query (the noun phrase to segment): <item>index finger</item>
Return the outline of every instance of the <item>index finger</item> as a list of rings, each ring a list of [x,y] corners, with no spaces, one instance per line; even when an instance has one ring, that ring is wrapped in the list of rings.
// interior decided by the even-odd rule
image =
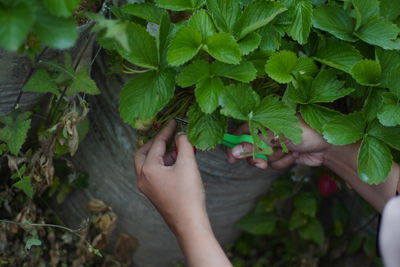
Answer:
[[[172,136],[174,132],[176,126],[176,122],[173,120],[166,125],[154,139],[148,153],[146,158],[146,162],[150,162],[152,164],[160,164],[164,165],[163,157],[165,153],[166,147],[166,145],[168,141]]]
[[[137,173],[138,174],[140,174],[140,171],[142,168],[146,159],[148,152],[153,142],[153,140],[150,140],[138,150],[134,153],[134,166]]]

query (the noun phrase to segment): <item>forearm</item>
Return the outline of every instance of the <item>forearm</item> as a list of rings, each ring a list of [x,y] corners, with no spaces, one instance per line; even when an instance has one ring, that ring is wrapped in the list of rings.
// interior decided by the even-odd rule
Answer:
[[[355,191],[356,191],[376,209],[381,212],[389,199],[395,196],[399,178],[399,167],[397,164],[393,164],[392,169],[386,181],[377,185],[370,185],[363,182],[359,177],[357,170],[357,162],[359,146],[359,143],[345,146],[333,147],[327,151],[325,156],[324,165],[329,168],[351,185]]]
[[[193,221],[174,231],[176,235],[189,267],[202,267],[217,266],[219,267],[232,266],[224,252],[215,237],[208,221],[204,219],[202,222],[198,221]]]

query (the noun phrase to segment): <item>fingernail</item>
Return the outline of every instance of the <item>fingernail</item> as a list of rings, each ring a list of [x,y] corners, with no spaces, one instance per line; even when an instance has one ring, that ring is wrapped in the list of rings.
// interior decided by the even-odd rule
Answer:
[[[183,132],[178,132],[176,135],[176,136],[185,135],[187,133]]]
[[[255,165],[257,168],[264,169],[266,166],[262,163],[256,163]]]
[[[241,145],[237,145],[239,146],[234,147],[232,151],[232,155],[236,157],[242,157],[242,155],[241,155],[244,151],[243,146]]]

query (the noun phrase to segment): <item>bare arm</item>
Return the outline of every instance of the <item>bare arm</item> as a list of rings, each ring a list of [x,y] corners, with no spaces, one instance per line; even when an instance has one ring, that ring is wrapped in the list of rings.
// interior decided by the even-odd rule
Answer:
[[[393,164],[392,169],[386,181],[377,185],[369,185],[361,180],[357,172],[357,157],[360,143],[350,145],[335,147],[333,146],[326,151],[323,164],[345,180],[349,184],[353,187],[353,189],[374,207],[377,211],[382,212],[384,207],[389,200],[396,195],[396,191],[400,175],[399,172],[399,167],[397,164]]]
[[[166,153],[166,144],[173,134],[176,124],[172,121],[152,140],[145,145],[135,153],[134,160],[139,190],[145,194],[159,211],[170,228],[175,234],[189,266],[194,267],[202,267],[217,266],[221,267],[232,266],[216,239],[212,231],[205,206],[205,200],[204,189],[199,171],[197,165],[193,149],[185,134],[176,137],[176,142],[179,152],[177,156],[175,152],[170,153]]]
[[[218,266],[224,267],[225,266],[232,266],[226,256],[216,239],[212,231],[207,218],[207,220],[202,223],[198,221],[187,222],[184,226],[180,226],[176,233],[180,246],[186,257],[188,265],[195,267]]]

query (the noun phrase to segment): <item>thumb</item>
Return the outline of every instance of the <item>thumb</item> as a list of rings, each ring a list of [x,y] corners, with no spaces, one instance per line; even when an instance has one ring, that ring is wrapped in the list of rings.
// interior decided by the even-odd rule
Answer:
[[[183,163],[187,164],[188,162],[195,161],[195,155],[193,147],[189,141],[186,134],[184,133],[178,133],[175,138],[175,142],[178,150],[177,160],[176,161],[178,164]]]

